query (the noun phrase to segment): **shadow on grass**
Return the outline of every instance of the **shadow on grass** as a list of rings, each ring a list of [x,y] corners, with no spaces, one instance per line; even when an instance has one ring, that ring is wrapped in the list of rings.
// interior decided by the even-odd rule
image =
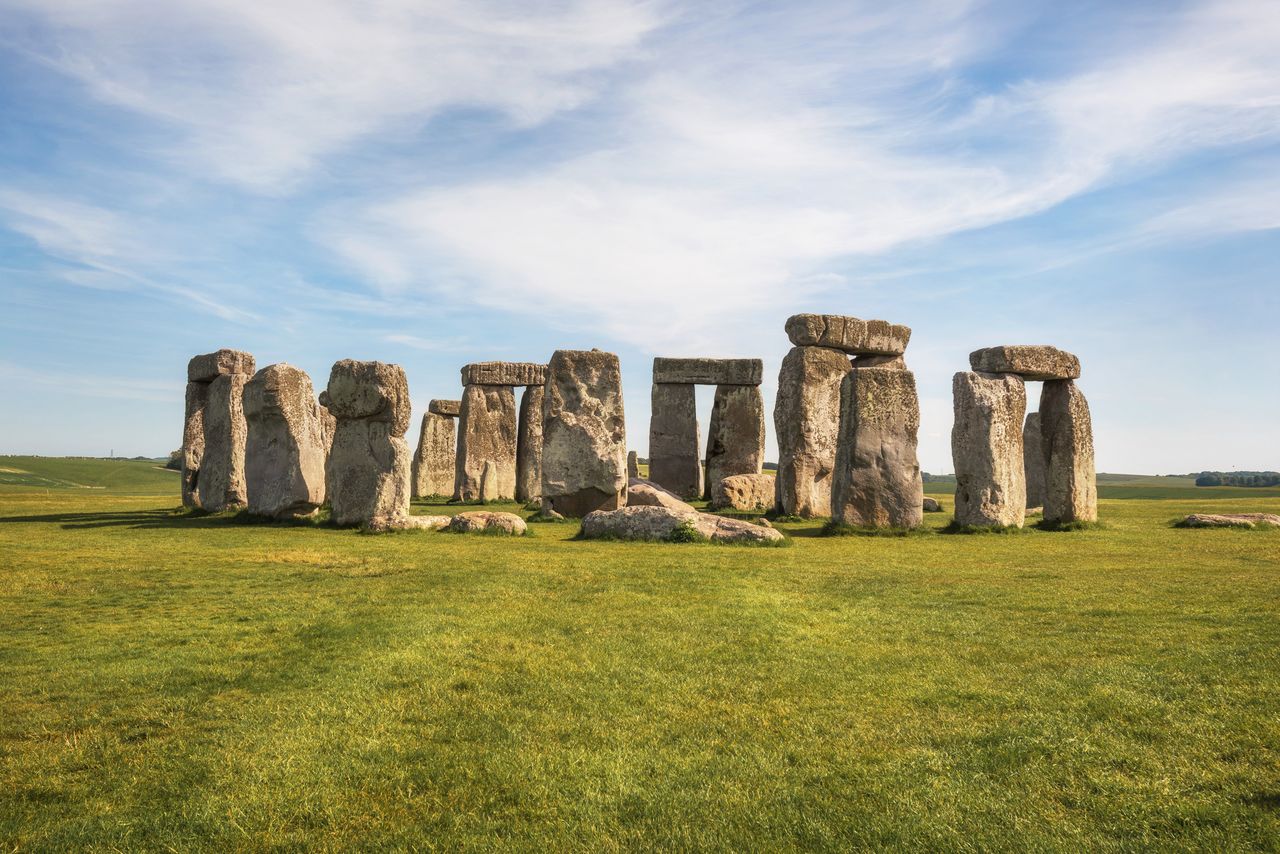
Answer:
[[[835,521],[829,521],[819,529],[819,536],[828,537],[847,537],[851,536],[872,537],[893,537],[900,538],[932,535],[935,531],[931,528],[923,526],[910,528],[896,527],[885,527],[857,526]]]

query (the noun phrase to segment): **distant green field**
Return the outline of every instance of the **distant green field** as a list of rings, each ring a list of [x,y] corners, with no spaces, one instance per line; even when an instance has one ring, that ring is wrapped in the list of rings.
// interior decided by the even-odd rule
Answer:
[[[164,469],[162,461],[70,457],[0,456],[0,492],[25,492],[33,490],[56,490],[79,489],[100,491],[117,494],[152,495],[169,494],[176,497],[179,493],[179,472]]]

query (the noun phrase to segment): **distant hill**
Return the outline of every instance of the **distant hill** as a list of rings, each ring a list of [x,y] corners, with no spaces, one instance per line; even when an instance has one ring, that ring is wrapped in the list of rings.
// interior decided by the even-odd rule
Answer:
[[[0,456],[0,492],[25,492],[51,490],[101,490],[105,492],[135,494],[166,494],[179,495],[179,472],[164,468],[164,460],[72,457]]]
[[[1216,472],[1204,471],[1195,476],[1195,485],[1204,487],[1225,486],[1248,487],[1273,487],[1280,486],[1280,472],[1271,471],[1255,472],[1247,471],[1223,472]]]

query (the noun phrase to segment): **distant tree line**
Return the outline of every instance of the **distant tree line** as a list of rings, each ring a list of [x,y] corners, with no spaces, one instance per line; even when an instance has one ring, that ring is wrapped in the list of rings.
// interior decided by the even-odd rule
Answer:
[[[1280,472],[1271,471],[1261,472],[1212,472],[1206,471],[1196,475],[1195,486],[1206,486],[1269,487],[1280,486]]]
[[[931,483],[935,482],[950,483],[955,481],[955,474],[937,475],[922,471],[921,475],[923,483]]]

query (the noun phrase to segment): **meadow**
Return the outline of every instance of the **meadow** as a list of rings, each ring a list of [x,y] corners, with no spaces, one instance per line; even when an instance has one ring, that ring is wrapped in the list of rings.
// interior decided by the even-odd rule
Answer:
[[[317,525],[251,525],[232,515],[194,516],[176,507],[178,476],[151,462],[0,458],[0,850],[497,849],[899,850],[1278,850],[1280,833],[1280,530],[1181,530],[1170,523],[1193,510],[1280,512],[1280,491],[1103,481],[1100,529],[974,536],[941,534],[950,513],[928,514],[926,532],[904,537],[821,537],[819,522],[777,523],[791,540],[786,548],[578,541],[576,523],[530,525],[531,536],[516,539],[419,532],[375,535]],[[929,485],[949,510],[946,485]]]

